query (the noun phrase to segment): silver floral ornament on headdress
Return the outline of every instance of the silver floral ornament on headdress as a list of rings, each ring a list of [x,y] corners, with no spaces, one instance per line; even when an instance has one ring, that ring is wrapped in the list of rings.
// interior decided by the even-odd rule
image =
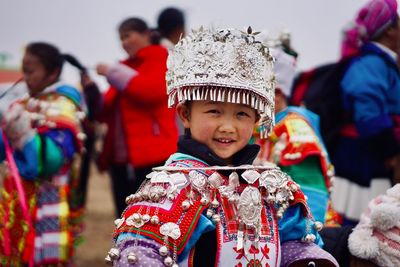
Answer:
[[[257,39],[257,32],[252,32],[250,26],[247,32],[232,29],[214,30],[205,29],[200,28],[179,41],[174,50],[170,52],[167,62],[168,71],[166,76],[167,84],[167,91],[169,98],[169,106],[173,106],[182,101],[199,100],[207,100],[243,104],[250,106],[256,110],[262,117],[262,125],[261,130],[264,136],[272,128],[274,120],[274,101],[275,79],[273,69],[273,59],[268,48],[262,42]]]

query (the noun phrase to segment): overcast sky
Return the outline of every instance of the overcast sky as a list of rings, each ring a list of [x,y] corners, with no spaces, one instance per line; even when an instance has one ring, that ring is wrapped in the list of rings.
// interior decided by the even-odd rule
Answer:
[[[197,28],[201,25],[218,28],[224,27],[247,28],[250,24],[254,30],[266,30],[272,35],[277,35],[284,27],[291,32],[293,46],[300,54],[298,63],[299,69],[307,69],[320,64],[329,62],[338,58],[341,30],[346,23],[353,19],[358,10],[367,0],[249,0],[242,1],[228,0],[188,0],[184,1],[152,0],[143,1],[131,0],[0,0],[0,53],[9,55],[8,63],[15,67],[19,66],[25,44],[34,41],[48,41],[58,46],[62,52],[68,52],[74,54],[86,65],[93,66],[100,61],[113,63],[126,56],[120,46],[116,28],[123,19],[132,16],[142,17],[153,28],[156,23],[156,18],[161,9],[168,6],[175,6],[180,8],[185,12],[187,20],[187,29]]]

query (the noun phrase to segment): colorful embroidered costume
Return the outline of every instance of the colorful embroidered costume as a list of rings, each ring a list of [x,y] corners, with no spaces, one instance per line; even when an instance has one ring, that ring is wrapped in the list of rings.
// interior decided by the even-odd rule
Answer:
[[[268,139],[260,140],[256,139],[262,149],[259,156],[260,159],[275,163],[295,181],[300,185],[303,192],[308,198],[308,203],[315,219],[321,222],[325,222],[326,214],[328,207],[330,180],[333,174],[333,168],[330,162],[321,138],[318,134],[319,124],[318,117],[313,113],[303,108],[293,107],[289,107],[284,110],[276,114],[276,124]]]
[[[297,243],[292,240],[305,240],[322,244],[317,231],[321,225],[312,221],[304,196],[296,184],[286,175],[273,165],[257,168],[250,165],[241,165],[237,167],[209,167],[205,160],[220,165],[225,164],[215,156],[206,157],[213,152],[201,154],[197,151],[207,151],[207,147],[185,136],[179,141],[179,151],[187,153],[177,153],[171,156],[166,165],[149,175],[150,180],[139,192],[130,196],[127,200],[130,204],[120,219],[116,220],[115,236],[117,243],[117,250],[110,250],[111,254],[121,251],[116,266],[123,266],[129,262],[133,267],[132,252],[143,265],[161,266],[172,260],[182,266],[205,266],[215,261],[216,266],[240,266],[248,264],[252,266],[278,266],[291,261],[291,256],[286,254],[280,259],[285,248],[294,246],[296,251],[303,246],[312,250],[316,244],[312,245],[306,242]],[[235,156],[237,163],[251,163],[258,151],[258,146],[249,145]],[[311,257],[305,249],[302,258]],[[149,248],[156,252],[150,253]],[[282,211],[289,206],[285,213]],[[158,241],[153,242],[147,238]],[[217,244],[213,248],[212,243]]]
[[[17,102],[30,114],[32,125],[36,132],[34,137],[21,150],[15,149],[13,157],[21,177],[26,200],[29,210],[29,217],[34,227],[29,228],[20,206],[18,192],[13,184],[15,178],[9,168],[10,162],[5,161],[5,140],[0,136],[0,159],[2,163],[4,186],[0,200],[1,227],[0,238],[0,262],[2,266],[21,266],[28,263],[33,255],[35,266],[46,264],[68,263],[73,254],[73,245],[79,231],[79,225],[74,224],[79,217],[81,211],[73,209],[74,188],[77,182],[74,178],[77,174],[75,170],[84,136],[81,130],[81,120],[84,115],[80,110],[81,98],[80,94],[75,88],[57,83],[48,87],[35,97],[27,97]]]

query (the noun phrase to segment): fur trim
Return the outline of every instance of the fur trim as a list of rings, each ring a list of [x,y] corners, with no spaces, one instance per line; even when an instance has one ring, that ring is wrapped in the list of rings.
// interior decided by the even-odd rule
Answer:
[[[391,188],[387,190],[387,195],[394,198],[398,200],[400,199],[400,184],[397,184]]]
[[[378,239],[372,235],[372,229],[365,229],[357,228],[349,235],[348,246],[351,254],[357,257],[364,259],[372,259],[378,256],[379,252],[379,248]]]
[[[397,206],[393,203],[381,203],[377,205],[371,210],[370,219],[371,217],[371,225],[383,231],[386,231],[395,226],[400,220],[400,207],[395,207]]]

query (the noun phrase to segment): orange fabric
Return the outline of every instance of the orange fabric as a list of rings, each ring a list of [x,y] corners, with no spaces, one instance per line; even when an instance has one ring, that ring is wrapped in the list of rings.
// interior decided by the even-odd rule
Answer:
[[[134,167],[145,167],[166,160],[170,155],[176,151],[176,147],[178,136],[175,113],[175,109],[168,109],[167,104],[166,81],[165,76],[167,68],[166,69],[167,50],[160,46],[152,45],[138,51],[137,56],[133,59],[129,59],[122,62],[138,72],[137,76],[133,77],[129,82],[126,88],[120,92],[111,86],[104,96],[103,109],[101,113],[101,119],[107,123],[109,130],[105,140],[105,144],[100,163],[101,167],[105,168],[112,162],[113,156],[113,146],[115,143],[114,131],[115,119],[115,113],[118,109],[121,119],[128,153],[129,161]]]

